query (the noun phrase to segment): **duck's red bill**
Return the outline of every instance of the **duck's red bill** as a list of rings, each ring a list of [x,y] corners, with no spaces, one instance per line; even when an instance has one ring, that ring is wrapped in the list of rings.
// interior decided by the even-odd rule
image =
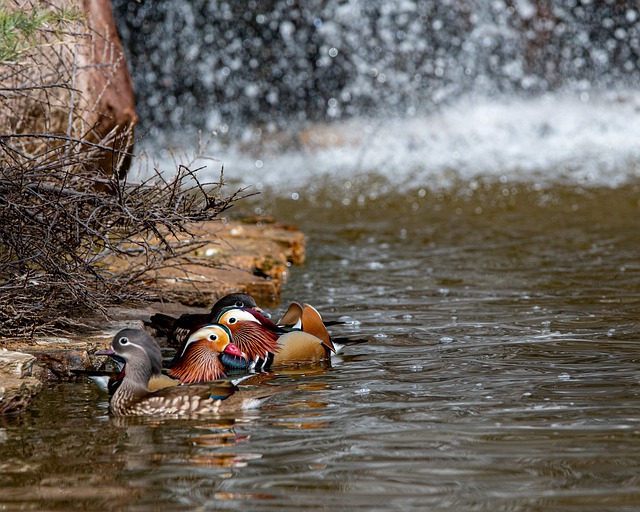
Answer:
[[[229,343],[222,352],[224,353],[232,355],[239,357],[246,358],[245,354],[236,346],[232,343]]]

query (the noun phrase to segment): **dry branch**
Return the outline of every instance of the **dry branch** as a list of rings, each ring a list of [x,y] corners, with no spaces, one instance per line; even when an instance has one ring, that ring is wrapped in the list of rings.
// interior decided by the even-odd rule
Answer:
[[[199,243],[196,238],[186,245],[175,236],[190,234],[190,223],[214,219],[244,195],[243,190],[226,196],[223,192],[223,175],[217,183],[201,183],[191,165],[180,165],[168,177],[156,169],[146,181],[137,184],[121,178],[123,166],[131,157],[132,127],[120,127],[105,135],[95,128],[101,116],[92,109],[96,106],[75,87],[83,70],[76,65],[79,46],[95,34],[75,17],[70,23],[60,22],[55,33],[43,30],[20,49],[20,61],[0,63],[0,188],[0,332],[4,335],[31,335],[36,332],[52,332],[74,326],[84,312],[104,312],[109,305],[140,300],[155,292],[140,285],[140,277],[147,272],[171,265],[176,258]],[[99,69],[108,82],[123,63],[115,58]]]
[[[0,167],[0,325],[4,334],[29,334],[34,328],[48,330],[65,325],[66,311],[77,311],[78,306],[86,310],[104,311],[105,306],[124,301],[134,301],[151,297],[153,290],[140,290],[138,279],[147,272],[171,265],[175,259],[196,247],[199,243],[196,237],[187,243],[178,240],[177,235],[190,233],[190,224],[215,218],[244,196],[242,190],[226,196],[223,192],[223,179],[216,183],[200,183],[195,172],[181,165],[170,180],[158,171],[143,183],[130,183],[115,176],[100,179],[98,188],[93,177],[73,174],[65,163],[57,166],[50,165],[46,173],[31,168],[8,166]],[[117,272],[112,264],[116,258],[119,262]]]

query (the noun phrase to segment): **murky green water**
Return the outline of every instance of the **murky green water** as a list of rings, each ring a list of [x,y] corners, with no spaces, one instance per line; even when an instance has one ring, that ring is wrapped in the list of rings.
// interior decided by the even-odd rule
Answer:
[[[313,303],[328,318],[346,317],[356,322],[341,331],[370,339],[369,344],[347,347],[332,369],[276,377],[276,383],[301,385],[295,392],[278,396],[261,409],[236,418],[197,421],[114,420],[106,414],[107,399],[87,383],[66,383],[42,393],[30,413],[0,420],[0,510],[108,509],[147,510],[388,510],[570,511],[635,510],[640,509],[640,326],[640,184],[613,190],[503,183],[468,183],[441,193],[417,189],[401,195],[364,182],[361,194],[350,185],[349,194],[320,187],[295,201],[263,196],[260,204],[279,219],[299,224],[309,235],[307,265],[293,269],[283,297]]]

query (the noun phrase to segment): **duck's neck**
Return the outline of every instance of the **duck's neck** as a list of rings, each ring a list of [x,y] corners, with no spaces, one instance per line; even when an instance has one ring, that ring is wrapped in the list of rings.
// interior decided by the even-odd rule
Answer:
[[[169,372],[170,377],[179,379],[182,384],[189,384],[207,382],[212,381],[225,376],[224,367],[220,361],[218,354],[208,349],[203,345],[195,344],[189,348],[187,352],[176,362]]]
[[[240,350],[246,354],[250,361],[254,361],[257,358],[265,358],[270,354],[276,353],[279,349],[278,340],[280,334],[257,323],[251,322],[246,322],[233,334],[233,342]]]
[[[110,405],[111,410],[117,413],[122,411],[131,403],[141,398],[149,393],[148,384],[152,375],[152,371],[149,364],[140,364],[135,361],[127,364],[125,368],[125,374],[124,378],[112,397]]]

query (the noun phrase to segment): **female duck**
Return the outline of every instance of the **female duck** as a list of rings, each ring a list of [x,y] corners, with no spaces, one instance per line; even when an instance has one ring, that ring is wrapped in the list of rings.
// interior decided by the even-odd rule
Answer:
[[[111,356],[125,361],[124,377],[111,398],[109,408],[111,413],[118,416],[166,415],[175,416],[188,416],[208,415],[239,410],[259,406],[265,399],[282,390],[278,389],[261,389],[257,391],[240,391],[229,381],[214,382],[207,385],[173,386],[153,391],[149,391],[149,382],[153,374],[152,361],[160,352],[159,346],[146,332],[136,329],[124,329],[116,334],[108,349],[95,354]]]

